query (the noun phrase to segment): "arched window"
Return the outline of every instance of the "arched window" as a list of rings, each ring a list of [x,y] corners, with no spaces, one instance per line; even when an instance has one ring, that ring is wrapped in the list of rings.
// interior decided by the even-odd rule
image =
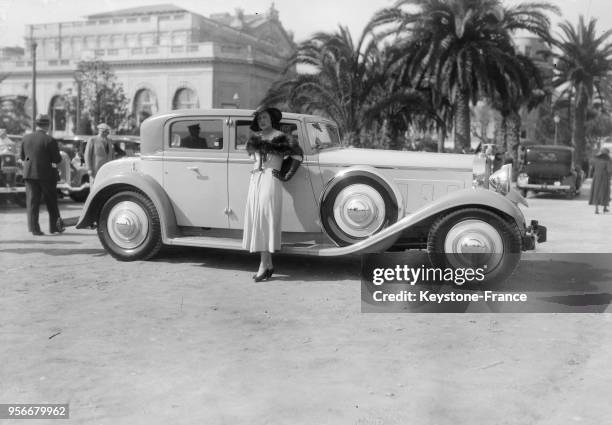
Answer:
[[[63,132],[67,130],[66,127],[67,121],[68,105],[66,99],[62,95],[57,95],[52,98],[50,106],[51,130],[52,134],[55,132]]]
[[[195,92],[188,88],[182,88],[176,91],[173,101],[173,109],[190,109],[199,108],[199,101]]]
[[[133,110],[138,124],[148,117],[158,112],[157,100],[156,96],[151,90],[147,89],[140,89],[136,94],[134,99],[134,103]]]

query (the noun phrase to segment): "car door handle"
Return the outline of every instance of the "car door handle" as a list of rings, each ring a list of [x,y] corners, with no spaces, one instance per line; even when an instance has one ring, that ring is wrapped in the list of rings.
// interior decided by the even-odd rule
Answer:
[[[204,175],[202,175],[199,169],[199,167],[195,166],[188,166],[187,169],[194,172],[199,180],[208,180],[208,177]]]

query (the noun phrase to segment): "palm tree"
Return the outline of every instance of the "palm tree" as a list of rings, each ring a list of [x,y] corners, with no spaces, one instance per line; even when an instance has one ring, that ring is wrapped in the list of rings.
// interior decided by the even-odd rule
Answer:
[[[588,107],[596,94],[602,101],[609,97],[610,89],[612,80],[609,75],[612,70],[612,42],[607,41],[612,34],[612,29],[598,35],[596,28],[596,19],[591,19],[586,25],[584,19],[581,15],[575,28],[568,20],[560,24],[561,36],[555,43],[559,50],[555,57],[557,61],[557,74],[553,82],[554,86],[563,89],[563,94],[573,98],[574,108],[574,127],[572,137],[576,152],[576,162],[582,166],[585,158],[586,138],[585,134]]]
[[[427,80],[450,100],[455,118],[455,139],[461,149],[470,149],[470,101],[475,104],[482,97],[496,97],[507,98],[518,90],[524,98],[531,89],[530,77],[539,71],[516,51],[512,39],[514,31],[525,30],[548,41],[550,22],[546,12],[559,10],[547,3],[528,3],[506,8],[497,0],[400,0],[395,7],[381,10],[374,19],[376,25],[384,28],[393,27],[385,33],[394,32],[403,36],[406,41],[407,66],[416,82]]]
[[[338,122],[345,144],[359,145],[360,133],[374,125],[378,127],[386,119],[396,122],[400,116],[404,116],[409,112],[405,106],[421,102],[422,96],[409,87],[400,87],[392,84],[392,74],[395,57],[379,46],[379,41],[367,26],[355,44],[347,27],[340,26],[336,33],[319,32],[298,46],[295,53],[290,60],[284,74],[270,89],[262,102],[268,104],[283,104],[288,109],[296,112],[321,114]],[[296,74],[295,69],[307,66],[309,72]]]

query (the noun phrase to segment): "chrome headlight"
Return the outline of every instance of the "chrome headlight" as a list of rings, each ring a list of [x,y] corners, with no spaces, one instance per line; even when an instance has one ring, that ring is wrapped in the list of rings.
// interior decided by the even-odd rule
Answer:
[[[511,189],[512,168],[512,164],[506,164],[497,171],[492,174],[489,178],[489,188],[505,196]]]
[[[474,159],[473,166],[473,181],[472,188],[488,188],[489,182],[488,182],[490,166],[490,162],[487,156],[483,154],[477,154]]]
[[[520,173],[517,178],[517,183],[519,186],[528,184],[529,182],[529,176],[525,173]]]

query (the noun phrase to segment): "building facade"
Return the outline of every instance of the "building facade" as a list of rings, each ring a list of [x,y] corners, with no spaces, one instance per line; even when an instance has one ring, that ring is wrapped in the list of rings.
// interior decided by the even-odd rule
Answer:
[[[9,75],[0,86],[0,96],[26,98],[26,110],[31,111],[33,50],[35,43],[36,63],[36,101],[38,113],[48,113],[52,119],[54,135],[72,134],[75,124],[75,113],[69,106],[78,92],[75,75],[78,63],[84,60],[102,60],[110,65],[130,102],[129,109],[132,117],[137,122],[154,113],[186,108],[222,108],[226,107],[255,108],[273,83],[285,69],[288,58],[294,50],[293,36],[283,28],[273,4],[265,14],[247,15],[239,9],[233,13],[216,14],[208,17],[171,5],[158,5],[121,10],[87,16],[85,20],[25,26],[25,51],[7,50],[7,56],[0,65],[0,73]]]

